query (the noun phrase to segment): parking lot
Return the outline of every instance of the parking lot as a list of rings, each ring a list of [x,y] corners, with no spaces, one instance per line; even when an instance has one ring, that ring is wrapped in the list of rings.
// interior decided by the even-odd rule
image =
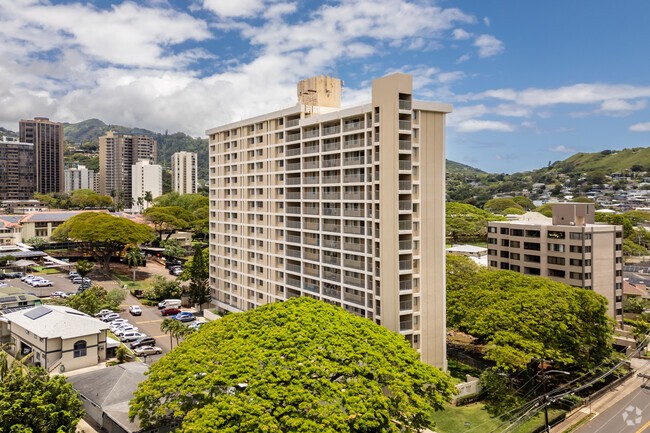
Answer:
[[[40,297],[49,297],[51,293],[59,291],[67,293],[73,293],[77,291],[79,284],[73,284],[69,278],[67,273],[57,273],[53,274],[38,274],[45,279],[53,282],[53,286],[49,287],[34,287],[20,280],[20,278],[10,279],[5,279],[0,281],[14,287],[19,288]]]

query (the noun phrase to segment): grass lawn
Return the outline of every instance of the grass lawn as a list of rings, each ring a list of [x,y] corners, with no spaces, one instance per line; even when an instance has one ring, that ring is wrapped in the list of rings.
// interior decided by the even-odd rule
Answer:
[[[112,269],[111,274],[114,280],[118,281],[121,287],[126,283],[129,289],[140,289],[144,290],[150,287],[151,283],[150,279],[142,280],[137,280],[140,275],[136,272],[136,281],[134,285],[133,280],[133,272],[131,271],[127,272],[116,269]]]
[[[504,422],[498,418],[492,418],[488,413],[483,403],[476,403],[458,407],[447,404],[445,410],[433,413],[431,417],[437,427],[433,430],[439,433],[457,433],[476,428],[474,431],[479,432],[488,432],[496,428]],[[544,415],[542,410],[536,416],[512,432],[521,433],[527,433],[532,431],[544,423]],[[552,409],[548,411],[550,420],[564,411]],[[467,421],[470,426],[465,426]]]
[[[38,273],[43,274],[53,274],[58,273],[60,272],[56,269],[41,267],[33,267],[33,270]]]

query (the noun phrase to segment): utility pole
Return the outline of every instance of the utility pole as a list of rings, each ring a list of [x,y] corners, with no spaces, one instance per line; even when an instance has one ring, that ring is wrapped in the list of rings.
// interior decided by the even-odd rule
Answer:
[[[542,370],[542,386],[544,407],[545,425],[545,432],[550,433],[550,427],[548,417],[548,397],[546,387],[546,373],[547,375],[545,363],[548,363],[544,359],[540,359],[540,366]],[[565,371],[557,370],[551,370],[547,372],[550,374],[558,373],[568,375],[571,373]]]

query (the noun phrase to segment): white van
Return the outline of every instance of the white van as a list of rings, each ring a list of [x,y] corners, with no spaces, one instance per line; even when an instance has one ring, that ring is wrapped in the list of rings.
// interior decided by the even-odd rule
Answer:
[[[158,305],[158,309],[173,308],[180,308],[181,306],[181,300],[179,299],[168,299],[161,301]]]

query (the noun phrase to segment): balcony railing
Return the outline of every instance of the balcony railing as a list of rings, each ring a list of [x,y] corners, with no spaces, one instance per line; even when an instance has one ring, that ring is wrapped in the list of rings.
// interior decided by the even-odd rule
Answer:
[[[339,282],[341,281],[341,277],[340,273],[336,273],[327,271],[324,271],[323,274],[323,278],[330,281]]]
[[[307,260],[315,261],[317,262],[320,260],[319,255],[318,253],[309,252],[305,252],[304,254],[304,258]]]
[[[287,192],[286,197],[291,200],[294,199],[300,200],[301,196],[300,192]]]
[[[345,243],[344,241],[344,250],[358,252],[364,252],[364,245],[359,243]]]
[[[340,142],[336,141],[338,142],[328,143],[324,143],[323,146],[323,152],[333,151],[336,150],[340,150]]]
[[[318,192],[304,192],[303,194],[303,198],[306,199],[318,199],[319,197],[319,196]]]
[[[363,194],[360,190],[359,192],[345,192],[344,195],[344,199],[347,200],[363,200]]]
[[[344,209],[344,216],[351,217],[363,217],[364,215],[364,213],[362,209],[346,209],[348,208]]]
[[[354,139],[350,140],[345,140],[344,143],[344,149],[356,148],[363,147],[363,140],[359,139]]]
[[[292,156],[300,155],[301,151],[301,149],[299,148],[295,148],[293,149],[289,149],[286,151],[286,155],[287,157]]]
[[[412,185],[411,181],[399,181],[399,190],[402,191],[411,191],[412,187]]]
[[[348,166],[349,165],[359,165],[364,164],[364,158],[362,157],[355,157],[351,158],[345,158],[344,161],[344,165]]]
[[[399,290],[402,291],[411,291],[412,289],[412,281],[408,280],[410,281],[400,281],[399,286]]]
[[[410,151],[412,148],[412,144],[410,140],[399,140],[399,150]]]
[[[319,230],[319,226],[318,223],[310,222],[305,222],[304,225],[304,229],[309,230]]]
[[[291,171],[300,170],[300,163],[291,163],[286,165],[286,169],[287,171]]]
[[[292,206],[287,206],[286,208],[286,212],[289,214],[300,214],[301,212],[301,211],[300,207]]]
[[[340,176],[323,176],[323,183],[340,183]]]
[[[286,128],[289,128],[297,126],[299,124],[299,120],[301,119],[291,119],[293,120],[288,120],[286,123]]]
[[[345,284],[349,284],[357,287],[364,288],[365,286],[365,281],[364,279],[350,276],[344,276],[344,282]]]
[[[319,208],[317,207],[308,206],[304,206],[304,211],[302,211],[306,214],[313,215],[318,215],[319,213]]]
[[[301,225],[300,221],[295,221],[287,220],[286,223],[286,227],[289,228],[301,229]]]
[[[399,221],[398,226],[400,231],[401,230],[412,230],[412,221],[408,220],[410,221]]]
[[[318,246],[319,244],[319,238],[317,237],[305,236],[303,241],[304,243],[309,245]]]
[[[354,303],[358,305],[365,305],[365,296],[363,295],[359,295],[351,293],[345,292],[344,292],[343,296],[344,300],[350,302]]]
[[[305,266],[304,269],[304,273],[311,276],[318,277],[319,277],[319,270],[318,268],[314,268],[310,266]]]
[[[305,176],[303,179],[303,184],[317,184],[318,182],[318,176]]]
[[[325,192],[322,197],[323,200],[339,200],[340,198],[340,193],[336,192],[329,193]]]
[[[364,230],[363,227],[359,226],[351,225],[344,225],[344,233],[351,234],[355,234],[362,235]]]
[[[364,268],[364,262],[362,261],[353,260],[345,259],[344,262],[344,266],[356,269],[363,270]]]
[[[335,134],[340,133],[340,125],[334,125],[336,126],[332,126],[323,128],[322,136],[323,134],[323,136]]]
[[[306,161],[302,164],[304,165],[304,169],[314,169],[319,168],[319,162],[317,161]]]
[[[399,170],[408,170],[410,171],[412,167],[411,161],[400,160],[399,163]]]
[[[286,235],[285,238],[286,242],[288,242],[300,244],[301,242],[301,236],[290,235]]]
[[[413,309],[413,304],[412,300],[407,300],[409,301],[400,301],[400,311],[409,311]]]
[[[323,210],[323,215],[332,216],[340,216],[340,208],[332,208],[324,207]]]
[[[361,129],[365,126],[363,121],[356,121],[358,122],[353,122],[345,123],[344,126],[344,130],[345,132],[355,130]]]
[[[405,331],[412,330],[412,320],[408,320],[404,321],[400,321],[400,331]]]
[[[287,177],[286,180],[286,184],[289,185],[299,185],[301,184],[301,180],[300,177]]]
[[[412,245],[413,247],[412,241],[408,240],[406,241],[399,241],[399,249],[400,251],[405,250],[412,250]]]
[[[339,249],[340,249],[340,242],[338,241],[328,240],[324,240],[322,245],[324,248]]]
[[[341,262],[340,257],[328,255],[329,254],[324,254],[323,257],[323,262],[327,264],[339,266]]]
[[[344,182],[346,183],[363,182],[363,175],[359,174],[355,175],[345,175],[344,178]]]
[[[315,130],[304,131],[303,134],[303,138],[310,138],[317,137],[319,136],[319,132],[318,129],[313,129]]]
[[[336,224],[323,224],[323,231],[340,233],[341,229],[341,226]]]
[[[297,273],[301,273],[301,267],[300,265],[292,264],[287,264],[286,266],[286,270],[289,271]]]
[[[323,167],[339,167],[341,163],[341,160],[339,159],[324,159],[323,162]]]
[[[286,284],[295,287],[300,288],[301,286],[301,281],[298,279],[290,278],[286,278]]]
[[[399,109],[402,110],[411,110],[411,105],[412,107],[411,101],[407,100],[399,100]]]
[[[413,209],[411,200],[399,200],[399,210],[407,211],[411,211]]]
[[[316,146],[308,146],[304,147],[304,149],[303,153],[306,154],[317,153],[319,148],[318,148],[317,144]]]
[[[398,123],[400,131],[401,130],[411,130],[411,122],[406,120],[400,120]]]
[[[286,251],[287,255],[293,257],[300,258],[301,256],[301,251],[299,250],[292,249],[288,248]]]
[[[411,270],[412,268],[412,260],[400,260],[399,263],[399,270]]]
[[[286,142],[290,142],[300,140],[300,133],[296,133],[294,134],[287,134],[286,137]]]

